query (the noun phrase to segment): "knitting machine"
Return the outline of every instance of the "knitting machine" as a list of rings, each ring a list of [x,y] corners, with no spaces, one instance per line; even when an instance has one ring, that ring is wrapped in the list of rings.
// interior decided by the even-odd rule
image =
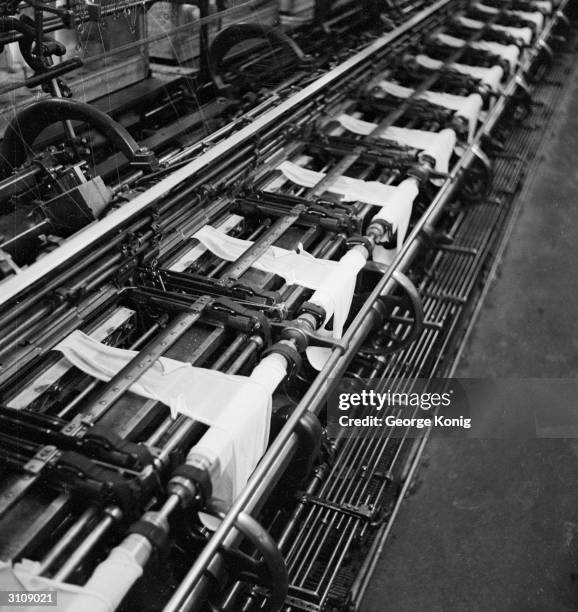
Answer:
[[[371,380],[375,387],[409,392],[421,380],[452,375],[471,316],[514,216],[516,195],[568,65],[572,0],[440,0],[429,2],[279,1],[163,3],[126,1],[2,3],[0,42],[27,69],[9,72],[0,85],[6,106],[0,153],[0,590],[54,593],[60,610],[230,610],[359,610],[375,563],[414,474],[430,432],[375,432],[363,439],[327,429],[327,397],[343,381]],[[97,31],[108,36],[93,46]]]

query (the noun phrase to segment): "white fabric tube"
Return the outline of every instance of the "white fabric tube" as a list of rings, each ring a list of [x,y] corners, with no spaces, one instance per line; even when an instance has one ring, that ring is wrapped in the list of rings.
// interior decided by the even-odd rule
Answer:
[[[287,369],[288,365],[284,357],[278,354],[272,353],[263,359],[253,370],[249,378],[258,383],[272,395],[287,374]]]
[[[538,11],[528,12],[530,11],[512,10],[508,12],[525,20],[530,21],[536,24],[537,31],[539,34],[542,30],[544,25],[544,15]]]
[[[281,276],[286,282],[310,288],[316,291],[311,301],[325,308],[328,320],[333,315],[333,336],[339,338],[342,334],[344,324],[350,309],[357,274],[365,263],[365,259],[356,251],[350,251],[338,262],[318,259],[306,253],[297,253],[276,247],[271,247],[252,264],[255,268]],[[419,189],[415,180],[409,179],[394,187],[377,182],[368,182],[346,177],[338,177],[330,189],[339,193],[346,199],[357,200],[380,205],[381,209],[378,216],[391,224],[398,237],[398,244],[401,245],[406,233],[412,206]],[[254,243],[229,236],[209,226],[205,226],[193,236],[213,253],[222,259],[234,261]],[[287,178],[305,187],[312,187],[324,178],[324,174],[305,169],[290,162],[285,162],[279,167]]]
[[[343,328],[349,312],[354,292],[357,275],[366,263],[366,258],[360,251],[353,249],[345,254],[339,262],[340,267],[330,276],[319,290],[311,297],[310,302],[322,307],[327,311],[332,308],[335,313],[333,327],[333,335],[338,338],[342,336]],[[311,366],[320,371],[332,352],[330,348],[311,346],[306,349],[306,354]]]
[[[297,253],[276,247],[271,247],[252,265],[257,269],[279,275],[289,284],[295,284],[315,290],[320,289],[326,282],[328,278],[340,274],[341,266],[340,262],[318,259],[305,252]],[[216,230],[210,226],[206,226],[194,235],[203,245],[220,258],[230,261],[234,261],[254,243],[252,242],[234,238]],[[340,287],[341,295],[336,298],[335,302],[328,303],[326,309],[327,318],[326,323],[333,315],[338,320],[340,315],[332,309],[335,304],[347,303],[350,288],[348,284]]]
[[[505,26],[497,24],[493,24],[490,28],[497,31],[501,31],[506,32],[519,39],[527,46],[531,44],[534,34],[531,28],[527,27],[523,27],[519,28],[515,27]]]
[[[535,5],[539,9],[547,13],[547,14],[551,14],[553,10],[554,3],[549,0],[533,0],[532,4]],[[509,3],[509,0],[501,0],[502,3]],[[556,4],[560,1],[556,0]]]
[[[173,415],[180,413],[205,424],[218,431],[217,436],[221,441],[219,449],[224,455],[219,457],[226,484],[214,483],[215,488],[231,486],[233,497],[237,495],[238,488],[244,484],[260,458],[268,441],[271,409],[271,394],[259,382],[248,377],[231,375],[198,367],[162,356],[129,388],[132,393],[159,401],[169,406]],[[108,381],[136,355],[136,351],[119,349],[101,344],[79,331],[75,331],[55,348],[63,353],[66,359],[84,372],[100,380]]]
[[[401,248],[408,228],[411,215],[412,206],[409,202],[409,199],[413,193],[412,204],[419,189],[419,185],[415,179],[411,178],[402,183],[407,190],[408,196],[404,211],[404,219],[398,228],[396,249],[386,249],[380,245],[374,246],[373,257],[374,261],[384,264],[389,265],[393,262],[397,253]],[[372,221],[380,219],[380,211],[373,217]]]
[[[366,263],[366,259],[359,251],[352,249],[347,252],[339,261],[336,267],[312,296],[309,301],[325,309],[325,312],[333,312],[333,336],[339,339],[342,335],[343,328],[349,312],[354,292],[357,275]]]
[[[517,16],[525,20],[533,22],[536,26],[538,34],[543,29],[544,21],[544,17],[541,12],[535,11],[507,10],[506,14]],[[494,15],[500,12],[498,8],[485,5],[480,2],[473,4],[474,8],[489,15]]]
[[[340,175],[330,186],[327,191],[341,196],[344,201],[358,201],[390,209],[393,223],[395,223],[395,213],[390,204],[391,199],[395,197],[397,187],[389,186],[377,181],[366,181]],[[307,169],[289,161],[283,161],[278,167],[287,179],[303,187],[312,188],[324,178],[326,174]]]
[[[398,240],[403,241],[412,206],[419,189],[417,182],[413,179],[408,179],[394,187],[377,182],[367,182],[346,177],[339,177],[336,182],[343,181],[344,191],[348,191],[346,199],[363,201],[369,203],[379,202],[381,209],[376,217],[384,220],[391,224],[394,232],[398,233]],[[318,183],[326,175],[305,169],[289,162],[283,162],[283,172],[289,174],[292,181],[303,186],[310,187]],[[375,188],[379,193],[379,197],[370,191]],[[475,96],[481,100],[480,96]]]
[[[499,25],[497,24],[491,24],[490,29],[507,32],[516,38],[520,39],[525,45],[530,46],[533,37],[533,33],[531,29],[526,27],[519,28]],[[482,29],[486,25],[484,22],[467,18],[463,16],[459,16],[456,21],[465,27],[476,30]]]
[[[483,51],[487,51],[495,55],[497,55],[508,62],[510,66],[510,71],[513,71],[517,65],[520,57],[520,50],[515,44],[505,45],[496,42],[488,41],[478,41],[471,45],[472,49],[475,49]]]
[[[400,190],[398,203],[401,213],[400,215],[401,219],[397,229],[397,250],[401,249],[409,224],[413,203],[419,192],[419,185],[416,179],[410,178],[402,182],[399,186]],[[373,217],[372,221],[384,219],[383,212],[381,210]]]
[[[203,435],[197,444],[191,448],[187,456],[188,460],[195,456],[200,456],[209,462],[212,487],[212,497],[222,500],[227,503],[231,503],[235,498],[246,482],[242,480],[234,465],[234,456],[232,446],[228,438],[222,435],[221,431],[215,428],[209,428]],[[202,522],[210,529],[215,530],[215,525],[207,514],[199,513]]]
[[[355,283],[355,277],[359,269],[355,270],[354,275],[351,279],[352,270],[345,262],[318,259],[309,254],[299,254],[276,247],[272,247],[253,264],[255,268],[277,274],[288,282],[316,290],[316,295],[326,295],[328,282],[331,286],[331,297],[322,302],[315,302],[324,307],[327,316],[326,322],[333,316],[333,335],[340,338],[343,325],[349,311]],[[233,261],[254,243],[234,238],[221,233],[210,226],[206,226],[195,235],[211,252],[224,259]],[[395,206],[399,206],[400,192],[394,191],[397,198]],[[398,217],[400,221],[404,221],[401,208]],[[336,283],[329,279],[339,279]],[[351,257],[344,261],[350,262]]]
[[[495,92],[499,90],[501,82],[504,76],[504,72],[502,66],[494,66],[489,68],[474,66],[458,63],[451,63],[449,68],[466,75],[479,79]],[[415,57],[416,62],[425,68],[432,70],[439,70],[444,66],[444,62],[440,60],[434,59],[426,55],[420,54]]]
[[[211,465],[212,482],[217,484],[213,488],[212,496],[223,501],[227,504],[232,504],[246,483],[258,461],[266,449],[268,440],[264,440],[260,450],[260,455],[252,468],[237,472],[237,481],[233,482],[231,476],[233,471],[230,466],[232,459],[232,454],[227,442],[217,429],[210,428],[190,451],[188,457],[200,455],[209,460]],[[287,362],[283,356],[273,353],[264,358],[254,369],[250,376],[251,380],[261,385],[271,396],[287,374]],[[213,532],[219,525],[221,520],[200,511],[199,516],[204,525]]]
[[[310,301],[324,308],[328,319],[333,316],[333,337],[341,337],[351,304],[358,272],[365,264],[365,258],[357,251],[351,250],[339,262],[317,259],[308,254],[299,254],[276,247],[271,247],[253,264],[255,268],[280,275],[288,282],[317,290]],[[339,189],[346,198],[380,204],[379,218],[385,219],[397,232],[399,246],[405,237],[413,203],[419,191],[416,181],[410,178],[394,188],[377,182],[366,182],[341,176],[337,181]],[[233,262],[254,243],[228,236],[207,225],[194,235],[203,245],[220,258]],[[326,175],[302,168],[290,162],[283,162],[282,170],[290,180],[307,187],[312,187]],[[199,444],[206,446],[207,442],[204,438]]]
[[[341,176],[337,181],[346,180],[345,186],[348,191],[348,198],[369,202],[373,198],[375,202],[381,202],[381,209],[375,218],[382,219],[392,225],[393,231],[397,233],[399,246],[403,241],[411,213],[413,203],[419,191],[418,183],[413,179],[407,179],[395,187],[387,186],[380,183],[362,181]],[[313,186],[326,175],[315,172],[301,168],[291,163],[291,180],[303,186]],[[380,198],[376,198],[371,192],[375,185],[380,194]],[[287,171],[289,162],[284,162],[285,172]],[[481,96],[475,95],[477,99],[481,102]],[[381,200],[381,196],[388,199]],[[387,189],[382,190],[383,186]]]
[[[312,289],[317,289],[325,277],[329,274],[337,262],[316,258],[305,251],[297,252],[274,246],[272,246],[254,262],[253,267],[262,271],[279,275],[289,284],[299,285]],[[206,248],[219,258],[232,262],[238,259],[246,250],[252,246],[253,242],[232,237],[210,226],[205,226],[193,236]]]
[[[41,565],[37,562],[24,559],[13,566],[7,563],[0,563],[0,584],[3,589],[35,591],[55,591],[58,607],[51,609],[63,612],[76,612],[80,610],[84,612],[113,612],[120,601],[116,601],[111,595],[109,588],[102,590],[95,590],[38,576]],[[46,606],[27,606],[26,610],[32,612],[42,612],[46,610]],[[114,583],[108,586],[114,588],[123,577],[116,576]],[[8,608],[12,610],[25,608]],[[139,568],[141,575],[143,570]],[[78,606],[78,602],[82,603]]]
[[[169,269],[176,272],[183,272],[201,257],[207,250],[202,243],[194,247],[180,257],[171,265]],[[237,227],[245,219],[241,216],[237,215],[230,215],[223,221],[219,223],[216,227],[219,231],[227,233]]]
[[[235,458],[235,442],[232,446],[222,432],[212,426],[195,447],[190,451],[189,455],[203,455],[221,470],[214,482],[213,496],[223,500],[228,503],[232,503],[248,479],[259,459],[265,451],[268,440],[268,426],[264,437],[262,432],[243,431],[251,443],[242,450],[249,455]],[[112,550],[106,560],[100,563],[85,586],[77,591],[66,606],[61,608],[67,612],[75,612],[79,610],[90,612],[111,612],[116,609],[124,597],[143,573],[143,569],[128,549],[121,545]],[[261,362],[247,379],[270,395],[286,375],[287,365],[283,356],[272,354]],[[247,404],[257,399],[252,392],[241,398],[242,392],[237,392],[228,399],[235,402],[236,415],[231,415],[232,420],[245,420],[252,426],[256,425],[248,413]],[[206,514],[200,513],[203,521],[208,528],[215,529],[219,524]],[[218,411],[222,407],[217,404],[213,408]],[[242,389],[248,388],[244,384]]]
[[[396,187],[373,181],[362,181],[341,176],[331,188],[331,192],[339,190],[344,198],[377,205],[382,208],[379,212],[380,218],[388,222],[399,236],[405,235],[405,231],[413,203],[419,190],[414,180],[405,180]],[[284,174],[294,182],[305,187],[311,187],[319,182],[325,175],[321,172],[313,172],[290,162],[283,162],[281,168]]]
[[[221,444],[224,454],[220,457],[221,467],[221,476],[232,485],[231,497],[236,498],[251,474],[266,448],[269,434],[271,407],[271,394],[258,382],[249,377],[235,376],[235,381],[231,385],[224,379],[213,381],[212,386],[220,389],[211,388],[207,385],[195,392],[209,397],[208,402],[204,397],[201,401],[205,405],[210,406],[215,415],[210,424],[198,417],[199,412],[196,402],[190,400],[177,407],[178,412],[212,426],[215,430],[215,434],[225,435],[231,443],[231,453]],[[213,487],[220,498],[223,494],[224,483],[216,482]],[[220,373],[224,378],[233,376]]]
[[[552,13],[553,9],[553,3],[547,0],[534,0],[534,2],[535,6],[549,15]]]
[[[344,268],[326,281],[326,285],[309,300],[326,308],[340,296],[343,301],[335,305],[334,336],[341,337],[343,327],[349,313],[357,274],[366,263],[366,259],[359,251],[351,250],[340,261]],[[373,259],[380,263],[390,264],[403,243],[409,223],[413,202],[419,191],[419,187],[416,179],[408,179],[399,185],[398,198],[398,206],[400,210],[400,222],[397,229],[397,249],[387,250],[380,245],[375,246],[373,252]],[[331,353],[331,349],[320,347],[307,347],[306,352],[310,364],[319,371],[323,368]],[[382,208],[371,220],[383,219],[384,212]],[[347,290],[340,294],[339,290],[347,286]],[[346,294],[350,294],[348,302],[343,298]]]
[[[97,593],[107,598],[110,603],[111,610],[115,610],[131,588],[143,573],[142,567],[127,550],[120,546],[112,549],[108,557],[98,565],[91,577],[83,588],[84,592],[66,607],[66,612],[100,612],[101,608],[95,606],[95,599],[92,594]]]
[[[461,117],[468,122],[469,128],[468,140],[471,141],[475,134],[479,114],[482,108],[483,100],[479,94],[472,94],[466,97],[437,92],[428,91],[417,96],[417,99],[422,99],[430,102],[433,104],[454,110],[457,116]],[[404,99],[409,97],[415,90],[386,80],[379,82],[378,87],[388,94],[398,98]]]
[[[472,6],[472,8],[474,8],[489,15],[495,15],[499,13],[500,9],[482,4],[481,2],[475,2]]]
[[[471,44],[472,49],[487,51],[504,59],[510,64],[510,70],[513,70],[517,65],[520,55],[520,49],[515,45],[503,45],[499,43],[488,41],[478,41]],[[465,40],[442,33],[440,33],[435,38],[438,42],[447,46],[455,48],[460,48],[467,44]]]
[[[449,162],[456,143],[456,135],[454,131],[448,128],[438,132],[432,132],[392,126],[381,134],[381,138],[395,141],[402,145],[413,147],[432,157],[435,161],[435,168],[440,172],[447,173],[449,169]],[[367,122],[346,114],[342,114],[336,118],[342,127],[353,133],[361,135],[369,135],[377,128],[378,124]]]

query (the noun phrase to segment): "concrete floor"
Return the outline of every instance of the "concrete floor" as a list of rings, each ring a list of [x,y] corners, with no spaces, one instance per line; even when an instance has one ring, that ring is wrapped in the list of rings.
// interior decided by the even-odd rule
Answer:
[[[416,491],[405,501],[362,607],[362,612],[447,611],[536,611],[578,610],[578,439],[530,440],[453,440],[436,438],[430,441]],[[578,81],[575,69],[573,81],[561,98],[555,119],[550,128],[540,164],[525,194],[522,211],[505,255],[498,280],[492,286],[456,377],[505,377],[578,378]]]

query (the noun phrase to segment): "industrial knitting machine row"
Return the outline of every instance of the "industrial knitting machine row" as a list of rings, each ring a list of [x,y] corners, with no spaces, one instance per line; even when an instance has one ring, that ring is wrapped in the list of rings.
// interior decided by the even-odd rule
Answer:
[[[408,392],[418,379],[451,374],[454,352],[499,244],[523,170],[521,156],[532,147],[527,128],[543,75],[557,70],[570,26],[567,18],[572,2],[438,0],[328,69],[219,136],[202,141],[194,153],[165,172],[137,144],[139,182],[113,192],[115,205],[95,223],[80,225],[53,250],[12,269],[1,284],[0,461],[0,583],[4,589],[55,590],[61,610],[347,610],[359,608],[377,554],[415,470],[428,435],[381,431],[363,439],[327,432],[326,400],[332,389],[345,380],[372,379],[377,387]],[[27,139],[13,130],[11,150]]]

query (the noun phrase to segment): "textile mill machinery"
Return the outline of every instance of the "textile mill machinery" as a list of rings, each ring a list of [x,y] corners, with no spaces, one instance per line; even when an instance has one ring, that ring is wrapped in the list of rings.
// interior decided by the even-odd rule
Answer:
[[[369,381],[377,388],[409,393],[425,380],[452,376],[476,310],[520,204],[516,197],[556,104],[572,55],[575,0],[84,0],[4,0],[0,8],[0,589],[55,594],[59,611],[363,611],[363,597],[403,499],[412,484],[430,433],[382,429],[361,437],[328,427],[332,392],[345,381]],[[32,597],[24,610],[42,603]]]

